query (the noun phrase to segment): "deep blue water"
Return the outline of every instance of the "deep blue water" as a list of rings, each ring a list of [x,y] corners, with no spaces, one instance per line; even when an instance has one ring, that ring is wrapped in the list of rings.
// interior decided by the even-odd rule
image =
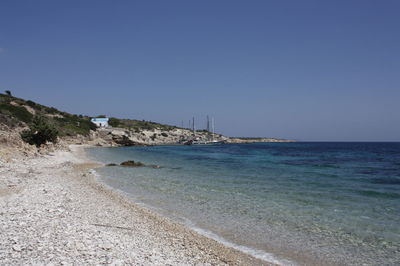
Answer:
[[[318,264],[325,263],[355,265],[400,265],[400,143],[261,143],[257,144],[236,144],[209,146],[168,146],[88,149],[89,156],[106,163],[119,163],[125,160],[137,160],[149,165],[161,165],[159,169],[148,167],[139,168],[105,167],[98,169],[102,181],[115,188],[127,193],[133,201],[142,203],[179,222],[185,223],[222,240],[241,247],[241,249],[270,260],[269,253],[282,262],[286,259],[302,264]]]

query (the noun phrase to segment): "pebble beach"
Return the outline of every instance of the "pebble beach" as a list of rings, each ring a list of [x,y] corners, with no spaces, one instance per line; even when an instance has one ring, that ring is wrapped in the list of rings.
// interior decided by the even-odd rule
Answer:
[[[122,195],[97,182],[92,170],[97,164],[88,160],[83,154],[83,146],[71,145],[68,149],[51,152],[45,155],[26,157],[0,162],[0,265],[96,265],[100,264],[115,265],[274,265],[254,258],[199,234],[179,224],[173,222],[129,201]]]

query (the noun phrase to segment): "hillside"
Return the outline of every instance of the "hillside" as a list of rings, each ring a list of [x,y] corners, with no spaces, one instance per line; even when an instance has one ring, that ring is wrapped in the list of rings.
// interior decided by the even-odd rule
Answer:
[[[16,132],[21,132],[23,128],[27,128],[34,118],[38,116],[44,117],[46,121],[57,129],[59,133],[59,137],[80,143],[89,143],[101,146],[107,146],[122,145],[126,146],[135,145],[151,145],[174,144],[183,139],[192,138],[193,132],[190,130],[144,120],[122,119],[112,117],[109,120],[110,128],[98,128],[90,121],[90,117],[82,115],[76,115],[61,111],[55,108],[39,104],[32,101],[19,98],[5,94],[0,94],[0,125],[8,129],[15,129]],[[201,140],[210,138],[210,132],[202,131],[197,131],[195,136]],[[215,133],[214,137],[221,140],[227,138]]]
[[[60,136],[64,136],[89,135],[90,130],[95,130],[96,126],[90,122],[90,118],[87,116],[69,114],[69,113],[60,111],[53,107],[48,107],[29,100],[26,100],[4,94],[0,94],[0,123],[11,128],[22,127],[26,126],[33,121],[34,116],[44,116],[48,122],[57,128]]]
[[[90,116],[72,114],[58,110],[58,109],[39,104],[32,101],[19,98],[5,94],[0,94],[0,130],[2,130],[5,136],[7,132],[14,135],[15,143],[20,143],[20,138],[19,133],[30,125],[34,118],[39,116],[44,118],[51,126],[55,127],[58,132],[59,140],[66,140],[70,143],[86,143],[101,146],[112,146],[155,145],[175,144],[180,141],[194,138],[192,130],[142,120],[111,118],[109,120],[110,128],[97,128],[90,120]],[[241,138],[229,138],[219,134],[213,134],[204,130],[198,130],[195,134],[196,139],[200,141],[204,141],[212,139],[229,143],[275,142],[287,142],[287,140],[264,138],[245,139]],[[10,137],[3,137],[1,141],[6,142],[10,142]]]
[[[35,115],[43,116],[53,125],[57,128],[61,136],[89,135],[90,130],[96,130],[96,126],[90,122],[90,117],[83,115],[76,115],[61,111],[55,108],[42,105],[34,102],[30,100],[26,100],[12,96],[0,93],[0,124],[6,125],[11,128],[27,126],[32,120]],[[154,130],[169,131],[177,129],[177,127],[153,122],[149,121],[129,119],[121,119],[112,117],[109,121],[110,126],[117,128],[123,128],[137,132],[141,132],[143,130]]]

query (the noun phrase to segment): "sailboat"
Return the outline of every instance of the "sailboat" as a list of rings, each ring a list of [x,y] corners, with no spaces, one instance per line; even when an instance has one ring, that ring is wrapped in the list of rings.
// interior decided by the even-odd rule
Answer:
[[[214,130],[215,132],[214,118],[212,118],[212,125],[211,140],[209,139],[206,140],[196,139],[195,134],[193,139],[190,144],[187,145],[207,145],[222,144],[226,142],[223,140],[215,140],[214,138],[215,134]],[[209,119],[207,115],[207,130],[209,133]],[[194,118],[193,121],[193,132],[195,132],[194,129]]]

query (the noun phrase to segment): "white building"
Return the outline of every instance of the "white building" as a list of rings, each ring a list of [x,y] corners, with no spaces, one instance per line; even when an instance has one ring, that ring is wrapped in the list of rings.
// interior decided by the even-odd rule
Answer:
[[[110,119],[106,118],[92,118],[91,121],[92,123],[96,124],[97,127],[107,127],[109,126],[108,121]]]

